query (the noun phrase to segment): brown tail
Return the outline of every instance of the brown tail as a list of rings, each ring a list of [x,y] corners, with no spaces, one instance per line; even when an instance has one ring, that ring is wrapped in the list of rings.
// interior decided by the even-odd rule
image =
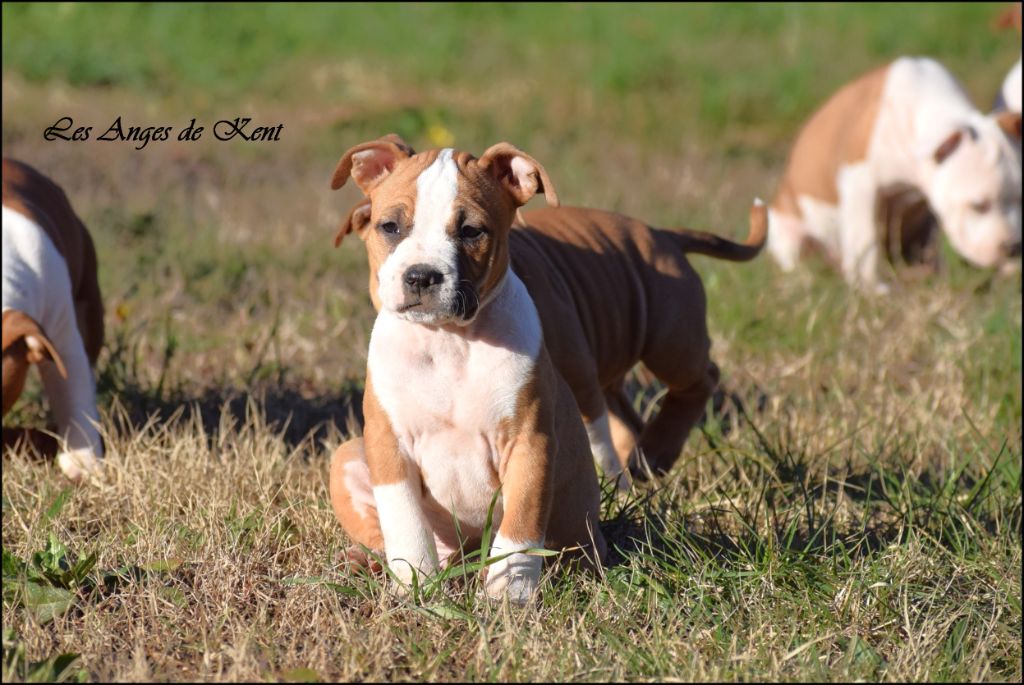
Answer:
[[[758,198],[751,207],[749,232],[745,242],[740,244],[711,233],[682,228],[672,232],[680,238],[681,248],[684,252],[702,254],[729,261],[748,261],[756,257],[765,245],[768,228],[768,215],[767,208]]]

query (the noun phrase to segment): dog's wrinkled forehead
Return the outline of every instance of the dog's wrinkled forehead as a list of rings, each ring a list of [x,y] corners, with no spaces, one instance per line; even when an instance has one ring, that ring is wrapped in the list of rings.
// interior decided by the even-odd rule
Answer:
[[[469,153],[447,148],[423,152],[398,162],[393,171],[371,193],[373,215],[377,217],[398,207],[404,210],[405,218],[416,226],[439,222],[450,222],[457,205],[484,211],[498,208],[505,199],[500,188],[489,175],[481,173],[476,164],[476,159]]]
[[[459,170],[454,160],[451,149],[443,149],[437,155],[433,162],[419,174],[416,180],[416,209],[413,217],[415,230],[430,227],[443,227],[449,223],[453,214],[459,189]]]

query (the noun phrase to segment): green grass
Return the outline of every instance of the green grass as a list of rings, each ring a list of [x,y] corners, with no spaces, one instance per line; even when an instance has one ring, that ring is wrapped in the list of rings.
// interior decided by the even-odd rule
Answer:
[[[455,101],[437,98],[427,107],[397,106],[381,122],[414,139],[434,120],[450,125],[474,114],[487,138],[496,131],[522,139],[536,126],[554,126],[571,135],[580,102],[558,103],[558,90],[594,99],[594,113],[643,144],[663,143],[665,133],[723,137],[724,152],[756,135],[761,140],[792,130],[838,83],[902,54],[939,55],[983,102],[992,97],[1005,70],[968,71],[976,64],[1011,65],[1016,54],[1012,40],[993,40],[991,27],[997,4],[973,3],[923,9],[912,2],[899,5],[650,4],[546,5],[525,3],[337,5],[206,5],[184,12],[172,5],[50,6],[11,3],[4,6],[3,66],[39,83],[59,77],[74,86],[124,87],[146,94],[168,95],[196,108],[252,94],[269,99],[306,98],[315,82],[319,106],[359,99],[377,81],[401,83],[413,99],[423,90],[455,93]],[[512,132],[500,110],[505,99],[494,86],[535,77],[551,89],[529,93],[517,103]],[[464,113],[457,105],[466,89],[476,91],[487,101],[480,112]],[[564,122],[551,121],[552,105],[571,108]]]
[[[604,531],[615,548],[602,574],[550,573],[537,607],[517,611],[479,598],[477,577],[427,581],[416,599],[394,599],[376,577],[343,572],[336,555],[349,544],[330,511],[325,478],[331,449],[356,426],[373,313],[366,292],[366,259],[358,239],[330,248],[338,222],[359,192],[327,190],[334,164],[349,146],[394,130],[422,149],[448,138],[477,154],[497,140],[511,140],[545,164],[564,203],[613,209],[668,227],[686,225],[741,237],[752,197],[771,198],[793,135],[811,110],[846,79],[901,54],[933,54],[952,68],[979,104],[986,105],[1019,53],[1019,41],[990,29],[999,5],[441,5],[305,6],[3,5],[3,148],[56,178],[89,227],[98,249],[108,332],[97,372],[109,461],[103,482],[72,490],[53,466],[20,453],[5,456],[3,486],[4,680],[616,679],[759,680],[1021,680],[1021,278],[971,269],[945,248],[944,270],[925,278],[898,269],[890,298],[861,297],[819,264],[785,276],[765,256],[744,266],[693,256],[708,293],[708,320],[728,402],[689,438],[678,465],[663,484],[604,502]],[[175,125],[241,115],[285,127],[281,142],[264,145],[219,142],[128,144],[43,142],[40,132],[63,114],[103,129],[118,115],[134,125]],[[48,424],[38,382],[4,423]],[[660,389],[640,372],[634,379],[637,408],[646,410]]]

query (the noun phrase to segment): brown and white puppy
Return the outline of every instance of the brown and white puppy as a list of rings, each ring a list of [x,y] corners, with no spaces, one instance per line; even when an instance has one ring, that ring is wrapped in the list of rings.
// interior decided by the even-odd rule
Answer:
[[[572,390],[585,422],[595,464],[604,475],[614,478],[622,473],[639,443],[647,464],[656,474],[668,471],[677,459],[690,429],[699,419],[720,375],[709,355],[710,343],[706,321],[706,298],[698,275],[686,259],[687,252],[736,261],[750,260],[762,250],[767,230],[767,213],[763,205],[755,204],[750,215],[750,235],[742,246],[707,233],[684,230],[662,230],[616,213],[573,207],[559,207],[531,211],[513,225],[509,246],[513,270],[524,282],[538,310],[550,358]],[[624,394],[624,377],[641,360],[668,388],[659,416],[645,426]],[[353,207],[339,229],[335,246],[352,230],[365,240],[374,234],[369,231],[371,204],[365,201]],[[376,308],[380,310],[376,257],[370,252],[370,296]],[[411,154],[411,147],[395,135],[386,138]],[[629,483],[623,476],[620,487]]]
[[[103,305],[97,279],[96,251],[86,228],[74,212],[62,190],[48,178],[24,163],[5,158],[3,162],[2,199],[2,287],[3,413],[5,417],[21,393],[30,365],[38,365],[62,445],[57,460],[65,475],[77,481],[98,467],[104,450],[97,428],[98,416],[92,367],[103,343]]]
[[[839,265],[848,282],[879,291],[888,289],[878,279],[879,236],[874,219],[878,191],[897,183],[919,188],[956,252],[978,266],[997,266],[1021,253],[1021,187],[1020,114],[984,115],[975,108],[953,76],[936,61],[925,58],[902,58],[841,88],[806,123],[794,144],[779,190],[772,205],[769,248],[784,270],[791,270],[807,247],[814,246]]]
[[[415,154],[393,140],[384,139],[361,144],[345,152],[331,185],[339,188],[351,176],[372,202],[366,241],[379,311],[370,339],[364,403],[364,439],[344,445],[335,457],[342,475],[335,498],[342,526],[356,542],[385,552],[387,563],[402,582],[409,584],[414,572],[432,572],[467,539],[472,545],[482,534],[491,501],[500,487],[494,514],[496,533],[490,553],[507,556],[490,566],[485,585],[487,595],[525,602],[536,591],[542,558],[523,552],[532,548],[583,547],[591,557],[604,557],[605,543],[598,528],[599,490],[585,431],[570,390],[550,362],[535,305],[509,261],[509,231],[517,209],[539,191],[558,202],[544,168],[535,160],[506,142],[491,146],[480,159],[448,148]]]

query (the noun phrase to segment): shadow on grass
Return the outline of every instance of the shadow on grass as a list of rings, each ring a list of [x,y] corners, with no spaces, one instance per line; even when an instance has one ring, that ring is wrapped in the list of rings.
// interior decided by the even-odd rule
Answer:
[[[624,502],[606,495],[601,527],[609,543],[608,568],[626,565],[633,556],[645,558],[667,570],[710,563],[721,569],[771,568],[772,560],[801,564],[849,564],[915,538],[961,559],[984,554],[991,539],[1009,537],[1019,541],[1023,527],[1020,500],[1019,456],[1005,443],[987,468],[977,466],[975,455],[965,455],[960,462],[915,473],[916,453],[890,449],[862,466],[846,465],[823,472],[820,461],[801,448],[794,435],[766,436],[740,405],[735,405],[746,430],[753,432],[758,454],[756,459],[720,447],[710,440],[714,453],[725,461],[727,473],[719,473],[709,490],[697,496],[681,470]]]
[[[159,421],[169,420],[184,407],[188,411],[195,410],[207,434],[214,436],[224,424],[225,412],[235,419],[237,425],[246,423],[251,416],[251,405],[254,401],[266,426],[275,433],[280,432],[286,445],[291,449],[308,440],[318,442],[330,435],[333,426],[342,435],[352,434],[353,429],[362,429],[362,388],[347,388],[336,394],[316,395],[297,387],[261,384],[247,388],[206,388],[197,393],[174,392],[158,395],[136,387],[121,387],[116,393],[119,402],[125,409],[125,421],[120,421],[119,430],[131,431],[136,430],[154,418]]]
[[[233,425],[243,425],[250,419],[254,405],[266,427],[280,435],[290,449],[307,440],[318,442],[328,436],[335,427],[343,436],[360,430],[363,424],[362,405],[363,387],[349,381],[336,390],[325,388],[311,388],[308,384],[287,381],[287,368],[264,369],[261,364],[250,371],[245,378],[225,383],[212,383],[206,386],[169,381],[168,367],[175,350],[170,344],[165,351],[159,375],[155,381],[140,371],[139,356],[131,335],[117,330],[107,344],[108,353],[99,368],[97,387],[101,405],[116,402],[123,410],[116,422],[116,430],[131,432],[151,421],[168,421],[183,409],[196,412],[207,435],[215,436],[224,424],[225,413],[235,420]]]

